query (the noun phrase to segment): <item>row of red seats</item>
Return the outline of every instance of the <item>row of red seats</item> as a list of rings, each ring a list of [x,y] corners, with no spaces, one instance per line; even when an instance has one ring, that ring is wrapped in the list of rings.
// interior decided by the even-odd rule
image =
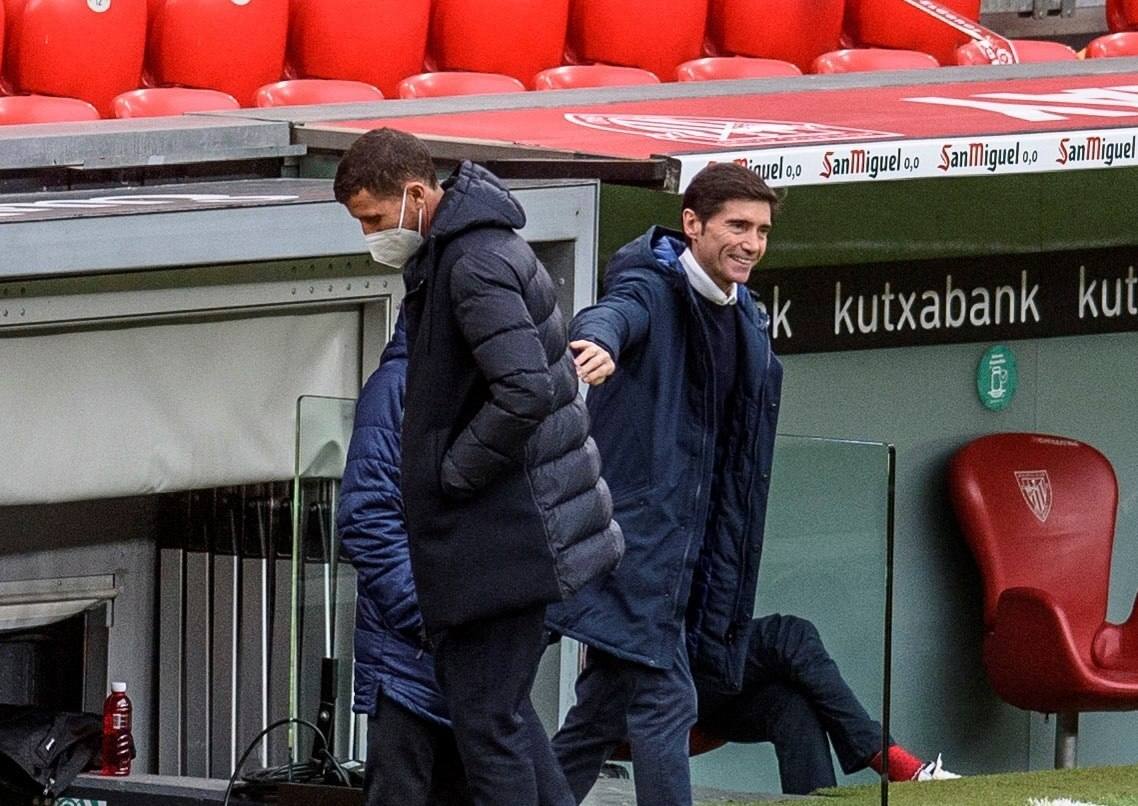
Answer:
[[[532,87],[561,61],[617,65],[651,73],[651,78],[625,70],[624,83],[676,76],[679,66],[707,53],[779,60],[790,63],[774,69],[828,71],[970,63],[966,37],[896,0],[400,0],[202,0],[4,0],[0,7],[0,41],[6,12],[8,32],[3,66],[10,92],[79,98],[95,106],[101,116],[142,114],[144,94],[121,95],[142,85],[202,88],[225,94],[185,100],[191,110],[246,105],[419,96],[442,93],[439,84],[461,80],[455,77],[406,79],[426,67],[430,71],[499,73],[513,78],[512,88]],[[1138,27],[1138,0],[1108,0],[1111,23],[1118,28]],[[692,68],[690,77],[707,78],[712,66],[751,76],[757,65],[737,60]],[[941,0],[942,4],[973,20],[979,15],[980,0]],[[913,55],[889,51],[831,53],[845,44],[919,51]],[[282,75],[313,79],[339,79],[336,84],[275,85]],[[1052,50],[1045,58],[1074,57],[1074,52],[1045,42]],[[1036,60],[1026,43],[1019,48],[1023,61]],[[560,87],[565,83],[556,70],[546,82]]]
[[[240,108],[235,97],[216,90],[181,88],[143,89],[124,92],[111,101],[112,112],[119,118],[159,116]],[[383,100],[383,94],[371,84],[348,80],[291,79],[260,87],[253,97],[257,107]],[[399,98],[418,98],[527,91],[525,84],[506,74],[463,71],[438,71],[410,76],[399,83]],[[937,68],[941,65],[929,54],[911,50],[866,48],[837,50],[817,57],[812,64],[813,73],[834,73]],[[657,75],[641,68],[593,64],[560,66],[542,71],[533,79],[536,91],[587,87],[659,84]],[[802,75],[793,63],[778,60],[742,57],[705,57],[683,63],[677,69],[677,81],[701,81]],[[40,95],[0,97],[0,124],[99,119],[98,109],[83,100]],[[1086,47],[1087,57],[1138,56],[1138,32],[1122,32],[1099,37]],[[1051,61],[1078,58],[1074,50],[1063,44],[1035,40],[1013,40],[1021,62]],[[987,64],[987,56],[972,42],[956,49],[956,64]]]

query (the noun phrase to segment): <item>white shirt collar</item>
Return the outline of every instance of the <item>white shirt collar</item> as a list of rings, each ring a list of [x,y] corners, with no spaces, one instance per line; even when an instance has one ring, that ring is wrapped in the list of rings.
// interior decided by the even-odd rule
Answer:
[[[684,270],[690,284],[698,294],[716,305],[735,305],[737,301],[737,284],[732,284],[730,293],[725,293],[710,277],[697,260],[689,247],[679,256],[679,263]]]

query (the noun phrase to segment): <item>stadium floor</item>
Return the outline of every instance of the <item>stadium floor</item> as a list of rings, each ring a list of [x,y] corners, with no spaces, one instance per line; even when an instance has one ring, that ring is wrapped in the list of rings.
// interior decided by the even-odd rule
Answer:
[[[713,806],[730,803],[734,804],[783,801],[817,800],[813,798],[778,794],[763,794],[732,792],[722,790],[696,787],[693,791],[693,801],[702,806]],[[633,783],[627,779],[604,778],[599,780],[581,806],[636,806]]]

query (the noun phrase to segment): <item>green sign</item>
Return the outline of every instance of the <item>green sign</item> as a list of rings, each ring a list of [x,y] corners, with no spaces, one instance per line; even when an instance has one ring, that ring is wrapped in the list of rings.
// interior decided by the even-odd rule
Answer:
[[[1002,345],[995,345],[988,349],[980,360],[977,375],[977,391],[982,404],[991,411],[998,411],[1007,407],[1014,396],[1018,383],[1018,377],[1015,357],[1009,347]]]

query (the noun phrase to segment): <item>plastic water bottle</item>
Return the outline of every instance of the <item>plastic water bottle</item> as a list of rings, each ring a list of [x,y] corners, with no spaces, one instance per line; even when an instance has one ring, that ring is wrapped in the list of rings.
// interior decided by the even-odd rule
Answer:
[[[132,704],[126,693],[126,682],[112,682],[112,692],[104,701],[103,716],[102,765],[101,774],[108,776],[125,776],[130,774],[133,746],[132,731]]]

